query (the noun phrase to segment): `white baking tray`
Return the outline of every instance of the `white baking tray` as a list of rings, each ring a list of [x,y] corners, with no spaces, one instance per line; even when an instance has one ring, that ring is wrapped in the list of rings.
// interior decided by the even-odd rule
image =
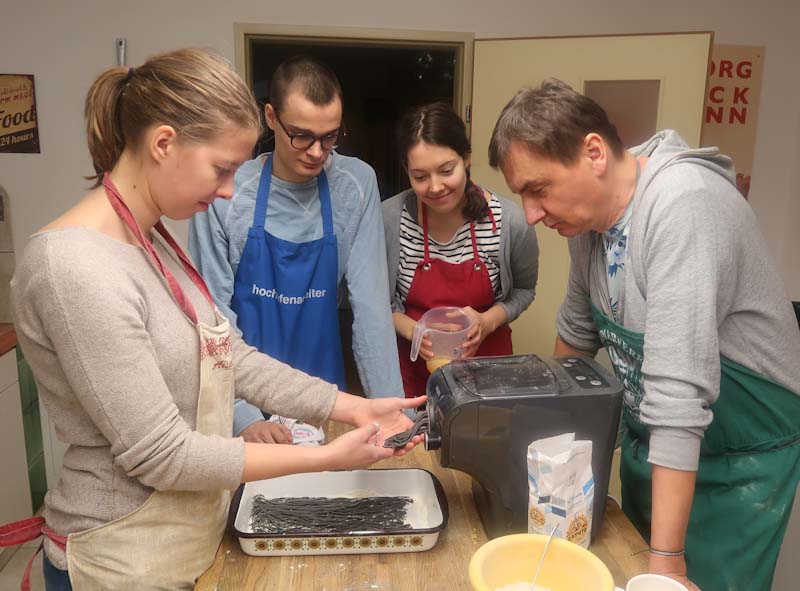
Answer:
[[[422,469],[376,469],[372,470],[338,471],[299,474],[243,484],[232,509],[234,517],[233,526],[243,551],[247,554],[255,556],[316,555],[339,554],[412,552],[428,550],[434,546],[448,519],[447,501],[441,485],[434,475]],[[260,494],[268,498],[303,496],[317,497],[408,496],[414,501],[409,507],[406,521],[412,528],[394,530],[333,533],[279,534],[253,533],[250,522],[254,496]]]

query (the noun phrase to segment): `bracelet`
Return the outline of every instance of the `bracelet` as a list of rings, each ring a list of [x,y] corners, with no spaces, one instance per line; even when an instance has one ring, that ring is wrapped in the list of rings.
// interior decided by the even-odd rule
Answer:
[[[650,546],[649,551],[650,553],[655,555],[669,557],[676,557],[685,555],[685,548],[678,551],[664,551],[655,549]]]

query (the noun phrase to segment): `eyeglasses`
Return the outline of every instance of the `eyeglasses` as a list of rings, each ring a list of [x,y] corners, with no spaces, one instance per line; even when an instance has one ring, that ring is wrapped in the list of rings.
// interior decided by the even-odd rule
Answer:
[[[333,132],[320,136],[308,133],[300,133],[294,134],[289,132],[276,111],[275,113],[276,119],[283,130],[289,138],[292,147],[297,150],[308,150],[319,140],[322,150],[331,150],[335,149],[340,135],[346,135],[345,131],[341,128]]]

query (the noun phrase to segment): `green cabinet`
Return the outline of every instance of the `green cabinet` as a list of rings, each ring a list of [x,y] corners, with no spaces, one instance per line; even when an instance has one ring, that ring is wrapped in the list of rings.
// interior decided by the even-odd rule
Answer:
[[[23,355],[20,347],[16,347],[17,355],[17,368],[18,372],[26,455],[32,505],[34,513],[42,506],[47,487],[44,450],[43,443],[41,417],[39,406],[38,392],[32,372]]]

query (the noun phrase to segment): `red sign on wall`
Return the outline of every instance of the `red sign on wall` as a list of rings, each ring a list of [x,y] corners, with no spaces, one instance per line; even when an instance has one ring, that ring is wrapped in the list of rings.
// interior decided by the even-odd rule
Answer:
[[[712,52],[712,60],[709,74],[708,93],[706,97],[701,142],[702,146],[716,146],[733,159],[737,174],[737,186],[746,198],[749,190],[755,142],[757,118],[763,70],[764,48],[756,46],[714,45]]]

